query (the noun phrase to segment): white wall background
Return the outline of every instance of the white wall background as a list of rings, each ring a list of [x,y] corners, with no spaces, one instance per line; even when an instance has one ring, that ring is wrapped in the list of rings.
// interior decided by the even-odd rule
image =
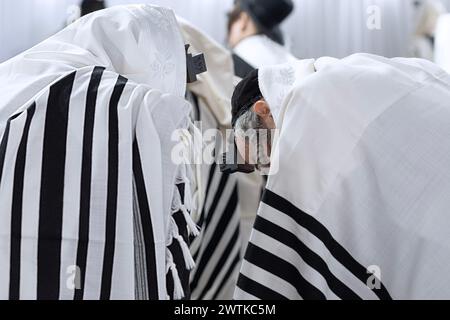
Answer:
[[[283,27],[288,36],[291,48],[295,55],[301,58],[318,57],[323,55],[342,57],[355,52],[368,52],[388,56],[407,56],[410,37],[414,24],[414,11],[413,0],[294,0],[296,4],[295,12],[288,20]],[[80,0],[0,0],[0,62],[5,60],[34,45],[62,28],[68,16],[67,9],[70,5],[77,4]],[[108,5],[143,2],[171,7],[179,14],[204,30],[219,42],[224,42],[226,31],[226,13],[232,5],[233,0],[108,0]],[[381,30],[369,30],[366,26],[368,15],[366,11],[370,5],[378,5],[381,10]],[[450,10],[450,0],[442,0],[447,4]]]

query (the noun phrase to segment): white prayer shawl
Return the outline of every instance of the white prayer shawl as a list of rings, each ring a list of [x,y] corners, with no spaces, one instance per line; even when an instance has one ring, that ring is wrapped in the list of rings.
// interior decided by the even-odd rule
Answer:
[[[240,216],[239,204],[246,199],[238,199],[237,188],[237,176],[221,173],[217,163],[221,157],[222,151],[222,141],[220,136],[217,137],[214,151],[210,146],[211,142],[205,134],[210,130],[217,130],[225,135],[225,130],[231,126],[230,100],[233,92],[234,70],[230,52],[187,22],[182,19],[178,18],[185,42],[191,44],[190,51],[194,53],[204,53],[208,68],[208,72],[199,75],[197,81],[188,85],[188,89],[195,97],[193,104],[196,108],[195,120],[201,121],[201,128],[206,138],[202,152],[215,151],[214,164],[203,159],[202,164],[195,167],[200,169],[197,186],[198,202],[198,208],[195,220],[201,228],[199,236],[192,241],[190,248],[197,266],[191,271],[191,281],[192,299],[209,299],[228,300],[232,298],[238,275],[241,261]]]
[[[234,88],[233,84],[234,80],[234,75],[233,62],[231,57],[231,53],[214,40],[209,37],[182,18],[177,17],[185,43],[190,44],[191,51],[195,53],[204,53],[208,72],[198,75],[198,81],[189,84],[187,88],[205,101],[205,107],[209,108],[212,114],[221,127],[230,127],[231,120],[230,107],[230,102]]]
[[[388,59],[372,55],[356,54],[342,60],[330,63],[317,72],[299,81],[285,96],[277,122],[280,134],[275,144],[270,176],[252,233],[235,294],[236,299],[443,299],[450,298],[450,278],[446,275],[450,262],[450,251],[448,211],[450,207],[450,145],[446,142],[450,136],[450,76],[429,61],[415,59]],[[280,92],[266,84],[265,97],[270,103]],[[263,74],[260,82],[266,81]]]
[[[197,232],[181,199],[191,196],[179,194],[176,184],[188,183],[188,167],[174,163],[171,158],[171,150],[178,141],[171,136],[175,130],[188,128],[191,107],[184,99],[186,80],[186,67],[183,41],[173,12],[164,8],[143,5],[111,8],[84,17],[54,36],[22,54],[0,65],[0,132],[2,136],[0,154],[0,299],[152,299],[181,298],[186,295],[181,285],[178,272],[181,268],[192,269],[193,261],[179,229],[186,226],[175,223],[173,214],[182,215],[193,233]],[[178,242],[182,261],[174,261],[173,242]],[[172,279],[172,288],[166,287],[166,272]]]
[[[285,47],[275,42],[266,36],[264,35],[255,35],[246,38],[239,42],[233,50],[241,58],[255,68],[260,68],[266,66],[273,65],[295,61],[296,59]]]

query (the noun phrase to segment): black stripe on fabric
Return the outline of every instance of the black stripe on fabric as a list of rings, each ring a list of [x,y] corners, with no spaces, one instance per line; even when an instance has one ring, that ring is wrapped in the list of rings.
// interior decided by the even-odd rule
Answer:
[[[221,256],[215,267],[209,275],[208,274],[209,278],[207,283],[204,287],[199,297],[201,301],[213,284],[226,262],[230,257],[232,251],[239,239],[239,224],[238,224],[233,234],[224,251],[220,252]],[[220,254],[217,251],[216,254]],[[217,289],[220,290],[220,287]]]
[[[301,226],[308,230],[312,234],[322,241],[327,248],[336,260],[338,261],[361,281],[366,284],[369,277],[373,276],[373,274],[368,274],[367,269],[354,258],[351,255],[345,248],[336,241],[326,227],[314,218],[308,214],[299,209],[287,200],[267,189],[265,190],[262,200],[261,201],[273,208],[289,216]],[[380,288],[371,289],[381,300],[391,300],[392,298],[384,285],[380,281]]]
[[[209,198],[210,190],[211,185],[214,174],[216,172],[216,168],[217,166],[215,162],[211,165],[209,172],[208,180],[206,189],[205,190],[205,199],[200,217],[197,223],[197,224],[203,231],[203,225],[205,216],[206,206],[207,199]],[[191,240],[192,241],[194,240],[194,236]]]
[[[287,300],[289,299],[267,287],[256,282],[242,274],[240,274],[237,283],[237,287],[249,294],[250,294],[259,299],[264,300]]]
[[[227,282],[230,281],[230,277],[235,269],[237,264],[239,264],[241,260],[240,251],[236,254],[236,255],[228,269],[225,274],[217,289],[212,298],[212,300],[216,300],[218,296],[221,292]]]
[[[190,270],[186,269],[185,263],[184,254],[181,246],[179,241],[172,241],[172,243],[167,247],[171,253],[173,257],[173,261],[177,268],[178,274],[182,288],[183,288],[184,296],[181,300],[190,300],[191,296],[191,291],[189,282],[190,278]],[[179,233],[182,237],[184,241],[188,244],[188,231],[184,215],[181,210],[176,212],[172,216],[179,230]],[[172,283],[167,282],[167,292],[169,296],[173,301],[174,297],[174,285],[172,276],[166,278],[169,280],[172,280]],[[167,275],[171,275],[170,271]]]
[[[152,300],[158,300],[158,285],[156,265],[156,254],[155,249],[154,236],[150,211],[142,168],[140,153],[137,141],[135,140],[133,144],[133,169],[137,193],[139,209],[141,216],[142,226],[144,241],[145,258],[146,262],[147,283],[149,298]]]
[[[198,96],[196,94],[192,93],[193,106],[195,111],[195,121],[201,121],[201,113],[200,109]]]
[[[220,200],[226,185],[229,178],[229,174],[222,174],[221,172],[220,176],[221,174],[219,185],[214,195],[214,197],[211,205],[205,218],[204,232],[205,231],[206,231],[210,224],[210,222],[218,204]]]
[[[226,185],[226,181],[224,175],[226,175],[217,170],[217,167],[216,163],[213,163],[210,169],[207,187],[205,194],[205,202],[204,200],[201,216],[198,223],[201,229],[201,233],[204,234],[209,227],[209,223],[212,217],[215,213],[214,211]],[[211,186],[213,179],[215,175],[220,175],[219,185],[215,193],[213,195],[211,191]],[[193,255],[193,258],[196,263],[198,258],[201,251],[201,245]],[[213,202],[212,200],[210,208],[207,213],[206,205],[211,197],[213,197]],[[195,241],[195,238],[192,238],[191,241]]]
[[[68,119],[70,98],[76,73],[75,71],[50,87],[46,113],[42,158],[42,163],[38,239],[37,294],[37,300],[55,300],[59,298],[61,249],[65,168]]]
[[[80,288],[75,289],[74,299],[79,300],[83,299],[85,282],[85,276],[87,261],[88,250],[89,232],[91,189],[92,167],[92,151],[95,114],[98,90],[105,67],[95,67],[91,76],[86,99],[83,140],[83,146],[80,189],[80,208],[79,225],[78,242],[76,264],[79,269],[79,278]]]
[[[117,207],[118,183],[119,157],[119,135],[118,112],[118,104],[127,82],[126,78],[119,76],[114,88],[110,101],[109,107],[108,136],[108,165],[107,198],[105,243],[101,287],[100,300],[109,300],[111,292],[113,270],[115,246]]]
[[[347,300],[361,300],[361,298],[336,277],[333,274],[328,267],[325,261],[318,255],[311,250],[305,245],[293,234],[286,230],[259,216],[257,216],[254,226],[254,229],[284,244],[297,252],[300,257],[309,265],[322,275],[325,279],[329,287],[339,298]]]
[[[35,112],[36,104],[34,103],[27,109],[27,116],[22,136],[17,153],[14,175],[13,195],[11,217],[11,240],[10,263],[10,281],[9,300],[18,300],[20,297],[20,289],[21,249],[22,227],[23,192],[26,157],[28,138],[31,122]]]
[[[18,117],[21,113],[15,115],[8,119],[4,132],[0,145],[0,185],[1,185],[3,170],[6,157],[6,153],[9,136],[10,130],[11,121],[12,121]]]
[[[190,242],[190,246],[191,245],[195,242],[200,241],[205,231],[204,227],[205,227],[206,203],[210,200],[208,200],[210,196],[210,188],[212,180],[216,171],[216,163],[213,163],[210,168],[209,173],[209,175],[207,185],[205,192],[203,206],[201,209],[201,213],[199,218],[197,222],[196,222],[200,229],[200,235],[196,237],[192,235],[191,234],[189,238]],[[197,261],[197,259],[202,247],[203,246],[199,245],[196,251],[191,250],[194,261]]]
[[[261,248],[250,242],[248,245],[245,256],[245,260],[286,281],[296,288],[297,291],[302,298],[306,300],[325,300],[326,298],[324,294],[320,290],[303,278],[303,277],[295,266],[271,253]]]
[[[216,171],[217,166],[216,162],[213,162],[211,165],[208,178],[207,186],[206,190],[206,194],[207,194],[210,188],[214,174]]]
[[[202,275],[210,258],[214,253],[219,243],[222,238],[225,231],[228,226],[231,219],[236,210],[238,197],[237,192],[237,184],[233,190],[227,202],[226,208],[222,212],[218,223],[214,230],[213,234],[204,251],[200,259],[197,263],[196,270],[194,277],[191,282],[191,291],[195,290]]]

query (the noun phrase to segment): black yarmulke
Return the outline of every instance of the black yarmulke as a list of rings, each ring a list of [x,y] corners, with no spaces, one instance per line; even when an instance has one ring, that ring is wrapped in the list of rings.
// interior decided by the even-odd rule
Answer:
[[[251,108],[254,103],[262,98],[262,95],[259,87],[258,80],[258,69],[251,71],[235,88],[231,101],[232,105],[232,126],[234,126],[238,118],[248,110]]]

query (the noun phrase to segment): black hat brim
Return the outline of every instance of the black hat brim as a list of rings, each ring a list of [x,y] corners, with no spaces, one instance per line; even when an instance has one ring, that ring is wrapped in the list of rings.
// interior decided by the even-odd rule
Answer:
[[[258,18],[249,10],[245,10],[250,16],[256,25],[258,29],[260,32],[268,37],[272,40],[281,45],[284,45],[284,37],[281,29],[279,25],[276,26],[270,29],[266,27],[258,21]]]
[[[277,43],[284,46],[285,42],[282,30],[280,30],[282,29],[278,26],[270,30],[261,31],[272,40]]]

